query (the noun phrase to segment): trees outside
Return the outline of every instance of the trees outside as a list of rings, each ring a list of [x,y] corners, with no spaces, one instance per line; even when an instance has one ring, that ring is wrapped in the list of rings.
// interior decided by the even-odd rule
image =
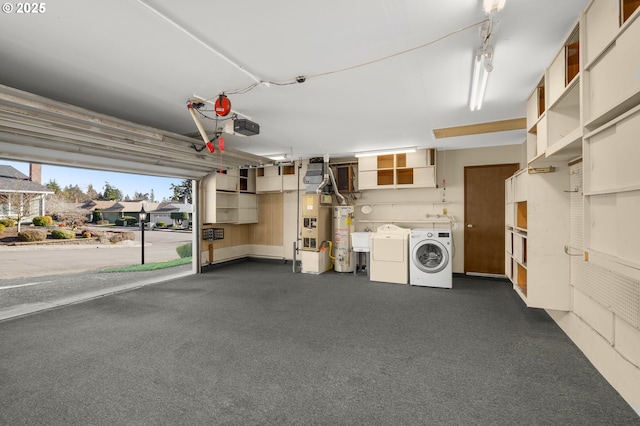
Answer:
[[[56,194],[60,194],[62,190],[58,183],[57,183],[55,179],[52,179],[45,185],[48,189],[52,191]]]
[[[123,196],[121,191],[113,186],[108,183],[110,182],[105,182],[103,195],[102,198],[104,200],[115,201],[119,201],[123,199]]]
[[[87,199],[92,200],[97,200],[100,198],[100,194],[95,190],[92,184],[88,184],[86,193],[87,197]]]
[[[173,193],[172,201],[180,201],[184,202],[186,200],[187,203],[192,203],[192,185],[191,180],[185,179],[179,185],[171,184],[171,189]]]

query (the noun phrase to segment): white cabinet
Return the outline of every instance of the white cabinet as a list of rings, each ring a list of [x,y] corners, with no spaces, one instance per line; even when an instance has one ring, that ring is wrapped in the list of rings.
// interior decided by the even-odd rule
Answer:
[[[428,187],[436,187],[435,155],[435,149],[420,149],[412,153],[394,154],[363,157],[358,159],[358,190],[375,189],[390,189]]]
[[[202,181],[202,205],[203,223],[256,223],[258,219],[257,194],[232,190],[227,189],[232,187],[239,188],[242,178],[246,179],[246,182],[242,183],[242,187],[248,189],[255,187],[255,179],[251,173],[247,173],[237,170],[229,170],[227,174],[215,173],[206,176]]]
[[[527,101],[527,158],[530,163],[550,157],[568,159],[580,156],[581,152],[582,125],[581,108],[580,38],[580,24],[576,24],[563,45],[546,71],[544,76]]]
[[[306,161],[296,161],[286,165],[275,165],[257,169],[256,184],[256,192],[260,193],[291,191],[298,190],[300,176],[305,173],[305,169]],[[304,189],[304,184],[301,188]]]
[[[640,247],[637,243],[640,239],[640,225],[637,218],[640,207],[640,169],[637,164],[637,160],[640,156],[640,146],[637,142],[637,136],[640,132],[640,105],[605,125],[585,137],[585,250],[595,254],[599,254],[618,264],[640,269]]]
[[[238,196],[238,214],[236,223],[240,224],[245,223],[258,223],[258,208],[257,195],[248,193],[239,193]]]
[[[512,282],[515,289],[529,307],[534,307],[566,311],[570,310],[570,284],[569,275],[570,269],[569,258],[564,252],[564,247],[569,244],[569,214],[562,214],[569,209],[569,197],[565,190],[568,186],[568,166],[561,163],[554,163],[555,172],[547,173],[529,173],[529,169],[520,171],[505,182],[505,273]]]
[[[589,44],[587,50],[589,58],[585,66],[584,115],[585,126],[593,130],[619,115],[629,110],[640,102],[640,80],[639,75],[640,41],[640,25],[638,21],[638,13],[633,14],[623,25],[619,27],[619,16],[611,11],[599,15],[600,10],[608,10],[611,6],[602,1],[594,1],[585,14],[585,21],[590,24],[586,29],[585,38]]]
[[[266,167],[257,169],[256,186],[256,192],[259,193],[274,192],[278,192],[282,191],[282,177],[280,173],[280,168],[277,166]]]

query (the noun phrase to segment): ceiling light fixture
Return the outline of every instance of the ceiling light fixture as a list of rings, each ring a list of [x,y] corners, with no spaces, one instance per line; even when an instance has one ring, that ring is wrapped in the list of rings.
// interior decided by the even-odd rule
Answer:
[[[394,154],[411,153],[416,152],[416,147],[410,147],[408,148],[402,148],[382,150],[369,151],[357,153],[355,155],[356,158],[368,157],[370,156],[387,155]]]
[[[483,5],[484,12],[488,15],[494,12],[498,12],[504,8],[506,0],[484,0]]]
[[[474,59],[474,64],[471,87],[469,106],[471,111],[475,111],[481,109],[485,94],[489,75],[493,68],[492,62],[493,56],[493,50],[492,46],[489,46],[485,49],[479,49],[476,53]]]

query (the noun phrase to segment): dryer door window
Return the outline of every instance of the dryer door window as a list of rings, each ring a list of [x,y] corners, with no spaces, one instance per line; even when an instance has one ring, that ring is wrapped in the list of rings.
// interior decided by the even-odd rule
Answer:
[[[412,254],[412,260],[417,267],[424,272],[429,273],[437,273],[444,269],[449,261],[449,255],[447,249],[439,241],[427,240],[416,245]]]

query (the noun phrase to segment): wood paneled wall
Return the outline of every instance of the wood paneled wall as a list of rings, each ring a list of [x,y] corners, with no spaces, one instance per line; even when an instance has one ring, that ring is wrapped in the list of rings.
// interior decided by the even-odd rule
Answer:
[[[283,212],[284,212],[283,193],[275,193],[271,194],[258,194],[258,223],[252,224],[217,224],[205,225],[205,228],[224,228],[224,240],[208,241],[202,241],[202,250],[205,251],[209,250],[209,244],[214,249],[238,246],[247,244],[283,246],[283,229],[284,225]]]
[[[258,223],[249,225],[251,244],[265,245],[282,246],[283,242],[284,212],[283,193],[271,193],[267,194],[258,194]]]

